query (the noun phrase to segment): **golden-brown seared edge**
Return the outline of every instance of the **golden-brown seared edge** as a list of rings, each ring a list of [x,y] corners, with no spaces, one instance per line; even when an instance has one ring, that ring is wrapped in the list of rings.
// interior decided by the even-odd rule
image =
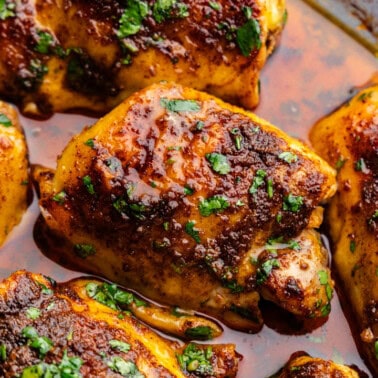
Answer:
[[[341,279],[341,283],[351,304],[357,320],[356,328],[361,335],[364,353],[370,361],[374,372],[378,375],[378,86],[376,85],[362,91],[332,114],[319,121],[314,127],[311,134],[311,140],[317,152],[339,171],[337,177],[339,189],[336,195],[331,201],[327,219],[334,246],[334,260],[336,269]]]
[[[0,100],[0,203],[0,246],[14,226],[18,224],[27,206],[28,178],[28,171],[27,148],[25,138],[21,128],[17,114],[14,108]]]
[[[283,27],[285,11],[285,0],[246,0],[235,2],[228,0],[219,0],[217,10],[206,0],[193,1],[177,0],[173,9],[166,18],[157,22],[153,10],[157,1],[131,1],[123,3],[115,0],[99,1],[69,0],[29,1],[16,2],[16,8],[12,11],[14,15],[0,21],[0,94],[21,103],[24,112],[45,116],[53,112],[76,108],[103,113],[110,110],[135,91],[161,80],[171,80],[209,92],[228,100],[242,104],[249,109],[258,104],[259,73],[273,48]],[[245,9],[250,9],[251,16],[257,20],[260,32],[261,49],[253,48],[248,57],[243,55],[236,41],[237,30],[247,23]],[[118,38],[120,21],[126,5],[133,7],[138,3],[149,4],[150,11],[140,24],[140,30],[126,38]],[[179,6],[187,6],[187,16],[179,17]],[[48,42],[41,48],[40,43],[46,38]],[[249,35],[247,39],[257,37]]]
[[[0,311],[2,315],[0,319],[0,344],[6,347],[6,358],[0,366],[0,372],[7,378],[21,373],[24,368],[43,362],[50,364],[59,364],[66,350],[69,357],[80,357],[83,363],[79,371],[85,377],[94,377],[121,376],[110,369],[108,363],[114,357],[120,357],[127,361],[135,363],[140,372],[147,377],[195,377],[196,375],[181,370],[175,355],[182,353],[184,347],[175,342],[164,339],[130,315],[120,317],[120,312],[112,309],[90,298],[87,294],[86,287],[88,283],[102,284],[100,281],[89,279],[76,279],[64,284],[58,284],[44,276],[23,271],[18,271],[0,284]],[[211,361],[214,377],[236,376],[239,357],[235,354],[233,344],[212,346],[213,355]],[[39,336],[45,336],[52,340],[53,346],[43,359],[35,348],[29,346],[26,338],[22,336],[22,330],[27,326],[33,326]],[[131,346],[129,352],[121,352],[108,343],[112,340],[118,340]],[[37,318],[31,319],[27,311],[31,308],[37,309],[41,312]]]

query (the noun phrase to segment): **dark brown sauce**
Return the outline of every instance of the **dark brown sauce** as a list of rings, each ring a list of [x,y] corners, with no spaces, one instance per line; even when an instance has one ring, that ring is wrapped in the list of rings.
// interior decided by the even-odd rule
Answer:
[[[349,97],[351,88],[362,84],[367,81],[378,68],[377,61],[371,54],[336,27],[299,0],[288,0],[289,19],[282,38],[281,44],[264,69],[261,80],[262,94],[261,103],[255,112],[289,133],[306,141],[310,128],[318,118],[330,112]],[[332,302],[332,310],[328,321],[308,333],[304,332],[304,325],[296,322],[273,306],[264,304],[264,312],[278,314],[271,319],[267,315],[267,323],[261,332],[255,335],[250,335],[225,329],[224,336],[214,341],[221,343],[229,342],[237,344],[237,351],[244,356],[240,370],[239,377],[266,377],[277,371],[289,358],[293,352],[303,350],[314,356],[330,359],[350,365],[355,364],[362,370],[368,371],[360,357],[345,316],[342,311],[338,297],[336,295]],[[81,275],[52,262],[40,252],[33,239],[33,228],[39,213],[36,196],[19,226],[14,229],[7,241],[0,251],[0,278],[5,278],[13,271],[23,268],[34,272],[48,275],[59,281],[64,281]],[[41,122],[22,117],[22,121],[28,141],[31,163],[54,167],[56,159],[70,138],[86,125],[93,123],[95,119],[77,115],[56,115],[47,121]],[[278,326],[277,319],[283,322]]]

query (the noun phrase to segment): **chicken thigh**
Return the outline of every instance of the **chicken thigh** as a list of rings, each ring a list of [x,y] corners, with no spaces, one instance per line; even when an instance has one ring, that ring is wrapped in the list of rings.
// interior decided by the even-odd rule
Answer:
[[[167,83],[152,86],[132,96],[93,126],[87,128],[70,142],[59,159],[56,171],[40,168],[35,169],[34,176],[39,183],[41,196],[40,205],[47,226],[59,237],[70,242],[65,249],[61,240],[55,243],[59,251],[55,252],[51,242],[47,252],[79,269],[96,273],[132,288],[157,301],[207,313],[238,329],[256,331],[263,325],[258,305],[259,293],[298,316],[310,318],[328,316],[333,285],[327,265],[327,254],[314,228],[320,225],[323,216],[318,204],[333,195],[336,189],[334,170],[301,143],[251,113],[227,104],[209,95],[173,84]]]
[[[0,246],[14,226],[20,222],[23,213],[27,206],[28,178],[28,169],[27,148],[25,138],[20,126],[16,111],[9,105],[0,101]]]
[[[225,99],[251,108],[257,105],[259,96],[259,74],[278,39],[286,18],[285,0],[247,0],[235,2],[228,0],[211,1],[165,0],[90,1],[86,0],[18,1],[0,1],[0,95],[20,103],[23,111],[33,115],[47,116],[53,112],[75,109],[82,109],[102,113],[110,110],[135,91],[162,80],[170,80],[215,94]]]
[[[311,139],[316,151],[338,170],[337,180],[340,188],[331,202],[327,219],[334,246],[334,265],[341,279],[341,283],[345,291],[357,320],[356,327],[361,336],[361,340],[365,355],[369,360],[375,373],[378,374],[378,86],[376,85],[362,91],[332,114],[321,120],[312,130]]]
[[[138,321],[131,315],[120,310],[119,305],[135,302],[137,306],[147,306],[144,302],[138,301],[132,295],[109,284],[105,291],[103,282],[92,279],[77,279],[64,284],[58,284],[44,276],[23,271],[18,271],[0,284],[0,375],[5,378],[16,377],[26,378],[35,377],[69,377],[76,378],[127,377],[131,378],[196,377],[235,377],[237,373],[239,358],[232,344],[218,345],[199,345],[192,343],[184,345],[163,338]]]

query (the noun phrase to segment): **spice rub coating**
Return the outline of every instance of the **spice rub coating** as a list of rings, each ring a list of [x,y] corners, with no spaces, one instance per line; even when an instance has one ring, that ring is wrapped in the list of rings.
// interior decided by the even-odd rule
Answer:
[[[347,297],[351,304],[357,320],[357,329],[361,336],[361,340],[364,352],[371,364],[374,372],[378,375],[378,217],[378,86],[374,85],[362,91],[332,114],[326,117],[314,126],[311,135],[311,140],[317,152],[333,166],[338,169],[337,179],[339,188],[337,194],[331,201],[327,220],[334,245],[334,263]]]
[[[164,80],[170,80],[215,94],[227,100],[241,104],[248,108],[256,106],[258,102],[259,73],[276,43],[285,22],[285,0],[247,0],[236,2],[225,0],[214,2],[206,0],[195,1],[179,0],[129,0],[124,2],[116,1],[57,0],[47,1],[38,0],[17,2],[7,1],[1,3],[0,15],[0,95],[20,103],[23,111],[31,115],[47,116],[57,111],[81,109],[98,113],[109,111],[134,92],[148,85]]]
[[[258,331],[262,323],[258,307],[259,293],[267,283],[265,293],[298,316],[322,317],[321,309],[328,301],[323,285],[332,286],[327,269],[326,252],[311,229],[319,226],[322,218],[318,204],[332,195],[335,190],[334,172],[328,165],[302,144],[254,115],[200,92],[172,84],[161,84],[152,86],[132,96],[96,124],[72,139],[59,159],[56,172],[36,169],[35,177],[40,183],[42,213],[48,226],[71,243],[71,247],[61,252],[66,260],[77,267],[101,274],[113,280],[124,283],[160,302],[206,312],[239,329]],[[327,275],[326,283],[319,279],[320,270]],[[278,272],[274,281],[268,279],[273,270]],[[278,282],[288,289],[274,290]],[[303,298],[311,293],[309,302]],[[88,253],[81,252],[85,244]]]
[[[65,368],[65,372],[77,377],[112,377],[131,376],[136,378],[149,377],[235,377],[239,358],[236,353],[233,345],[201,345],[191,344],[183,345],[162,338],[131,315],[109,307],[112,303],[103,304],[100,298],[93,297],[93,287],[101,285],[101,281],[90,279],[77,279],[64,284],[58,284],[44,276],[23,271],[18,271],[0,284],[0,375],[6,378],[15,376],[28,377],[47,371],[52,372]],[[198,360],[195,366],[190,367],[188,363],[194,354],[188,353],[188,348],[197,353],[197,360],[203,350],[203,360]],[[199,374],[199,366],[208,373]],[[122,293],[118,293],[118,300],[122,299]]]

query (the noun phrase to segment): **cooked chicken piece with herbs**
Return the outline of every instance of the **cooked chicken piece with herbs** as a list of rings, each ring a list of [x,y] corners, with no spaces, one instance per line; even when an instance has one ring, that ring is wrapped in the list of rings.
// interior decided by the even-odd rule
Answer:
[[[59,159],[56,172],[41,168],[35,168],[34,176],[40,187],[40,206],[47,225],[59,239],[54,250],[50,243],[47,253],[79,269],[99,274],[133,289],[163,304],[175,305],[207,313],[238,329],[257,332],[263,324],[258,306],[259,293],[297,315],[310,318],[328,315],[333,284],[327,266],[327,253],[313,228],[320,225],[323,216],[318,204],[333,195],[336,189],[334,170],[301,143],[251,113],[227,104],[209,95],[173,84],[161,84],[152,86],[132,96],[93,126],[87,128],[70,142]],[[69,247],[62,250],[62,237],[69,242]]]
[[[374,372],[378,375],[378,84],[362,91],[351,100],[332,114],[321,120],[312,130],[311,139],[316,151],[338,170],[337,178],[339,189],[336,195],[331,202],[328,214],[329,229],[334,245],[334,265],[341,279],[341,283],[357,319],[355,326],[360,334],[364,353],[371,363]]]
[[[22,378],[39,377],[131,377],[135,378],[148,377],[236,377],[239,359],[233,345],[198,345],[193,343],[182,345],[177,342],[166,340],[141,323],[129,313],[120,310],[124,304],[133,302],[137,306],[143,307],[147,304],[137,299],[132,294],[124,291],[113,285],[90,279],[78,279],[62,284],[57,284],[52,280],[39,274],[18,271],[0,284],[0,375],[5,378],[18,376]]]
[[[15,110],[9,105],[0,101],[0,246],[4,241],[14,226],[18,224],[27,206],[28,178],[28,166],[26,142]]]
[[[206,91],[249,108],[256,106],[259,98],[259,74],[281,33],[286,17],[285,0],[247,0],[235,2],[228,0],[211,1],[165,0],[91,1],[77,0],[27,1],[17,2],[5,0],[0,2],[0,95],[20,103],[23,112],[44,117],[54,112],[75,109],[82,109],[102,113],[109,111],[135,91],[162,80],[170,80]]]
[[[289,361],[281,371],[269,378],[321,378],[359,378],[360,376],[357,371],[347,366],[334,363],[333,361],[329,361],[318,358],[314,358],[302,352],[294,353]]]

